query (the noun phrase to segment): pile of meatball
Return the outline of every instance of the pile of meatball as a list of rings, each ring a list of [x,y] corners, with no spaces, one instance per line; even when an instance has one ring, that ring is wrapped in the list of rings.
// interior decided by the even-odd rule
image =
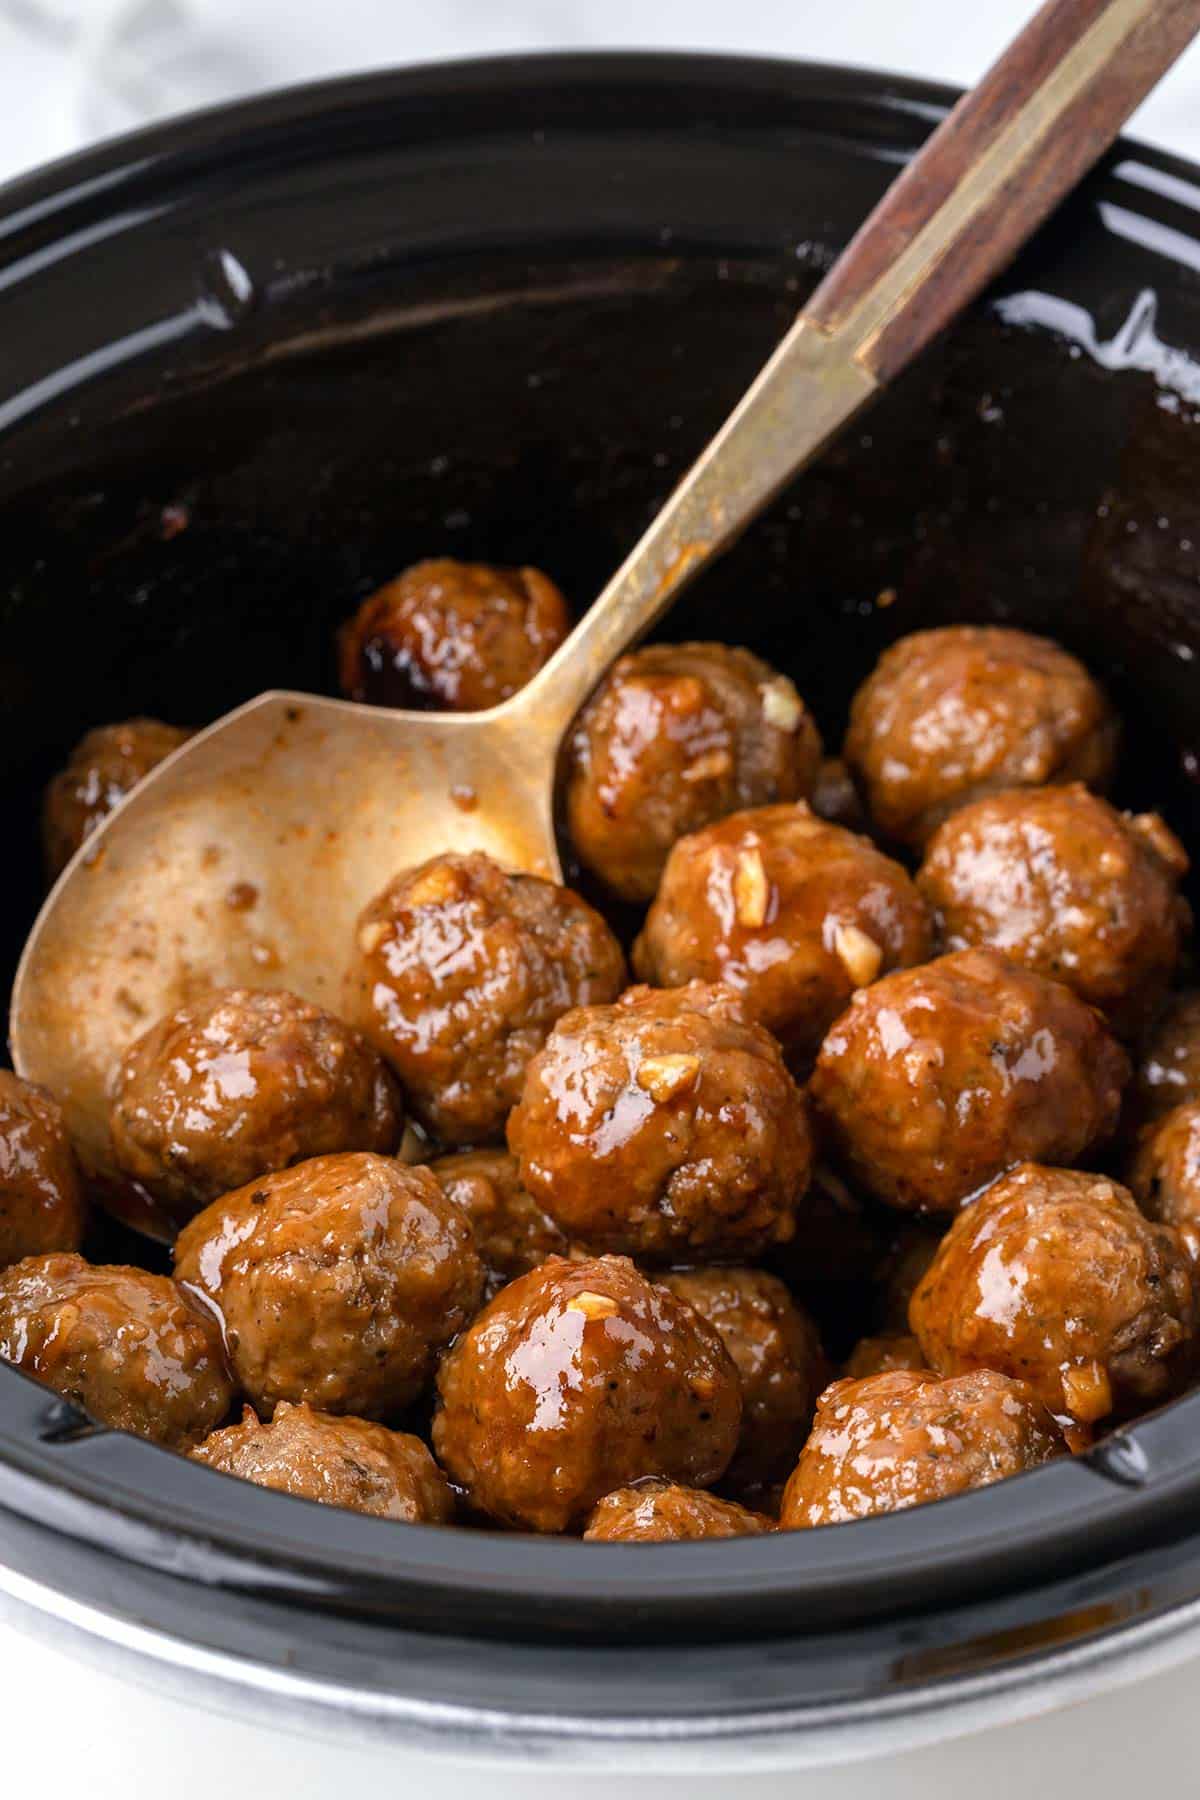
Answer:
[[[284,990],[213,990],[149,1027],[111,1073],[111,1165],[179,1226],[172,1275],[84,1260],[89,1189],[52,1096],[0,1074],[0,1354],[106,1425],[140,1434],[227,1475],[375,1516],[637,1542],[811,1529],[950,1496],[1087,1448],[1101,1432],[1181,1393],[1200,1365],[1200,994],[1179,985],[1189,928],[1183,847],[1158,815],[1121,813],[1104,797],[1119,761],[1118,720],[1087,669],[1054,643],[1012,628],[954,626],[901,637],[855,694],[840,758],[829,759],[795,685],[748,650],[713,643],[655,644],[621,658],[580,715],[565,751],[564,808],[574,854],[612,920],[643,909],[629,956],[603,912],[569,888],[460,853],[391,873],[339,953],[348,969],[340,1017]],[[340,638],[342,688],[358,701],[466,709],[496,705],[533,677],[569,629],[564,599],[544,574],[439,561],[419,565],[367,600]],[[137,719],[88,734],[46,795],[46,850],[51,874],[185,733]],[[846,1218],[867,1242],[874,1289],[869,1334],[833,1358],[801,1296],[834,1276]]]

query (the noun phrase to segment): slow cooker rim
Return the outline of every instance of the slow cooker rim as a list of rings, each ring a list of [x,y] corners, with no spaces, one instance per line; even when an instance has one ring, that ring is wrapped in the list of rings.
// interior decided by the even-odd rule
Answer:
[[[1199,1393],[1110,1440],[1091,1456],[1058,1464],[993,1489],[824,1534],[696,1546],[601,1547],[479,1533],[458,1539],[450,1586],[477,1574],[474,1604],[511,1604],[514,1583],[522,1583],[524,1629],[537,1632],[568,1597],[575,1610],[571,1634],[604,1640],[656,1607],[666,1636],[729,1628],[733,1608],[761,1607],[749,1624],[751,1636],[786,1628],[815,1587],[788,1581],[780,1565],[809,1563],[828,1599],[873,1580],[882,1611],[894,1613],[901,1601],[896,1568],[927,1577],[928,1596],[961,1577],[960,1595],[983,1574],[1008,1582],[999,1566],[1027,1515],[1042,1515],[1053,1492],[1062,1523],[1043,1565],[1034,1533],[1024,1539],[1028,1574],[1095,1562],[1130,1530],[1177,1535],[1200,1483],[1200,1468],[1179,1446],[1200,1419]],[[231,131],[287,132],[334,109],[389,106],[411,95],[458,97],[534,77],[548,88],[570,77],[603,93],[605,83],[704,79],[748,96],[764,86],[798,107],[829,84],[884,116],[904,102],[932,126],[954,91],[914,78],[781,59],[611,51],[600,55],[485,58],[311,84],[200,114],[97,147],[0,188],[0,246],[31,225],[50,226],[74,206],[116,206],[128,181],[183,181],[188,159],[218,159]],[[89,1430],[24,1377],[0,1369],[0,1503],[15,1516],[50,1521],[65,1537],[105,1547],[136,1564],[177,1567],[189,1506],[180,1500],[173,1529],[164,1532],[144,1482],[161,1495],[167,1467],[212,1500],[196,1510],[192,1541],[208,1570],[196,1578],[228,1582],[242,1592],[277,1591],[290,1580],[279,1546],[300,1526],[278,1529],[308,1504],[240,1485],[118,1434]],[[397,1582],[396,1527],[307,1506],[304,1538],[321,1540],[290,1561],[294,1598],[378,1612],[380,1562]],[[396,1587],[397,1618],[409,1621],[444,1604],[449,1589],[442,1577],[430,1580],[430,1564],[446,1551],[446,1533],[408,1526],[412,1582]],[[1200,171],[1182,159],[1124,142],[1117,152],[1200,182]],[[359,1543],[370,1545],[354,1593],[343,1586]],[[1084,1521],[1095,1525],[1095,1540],[1082,1544]],[[212,1526],[216,1515],[224,1518],[225,1539]],[[840,1541],[862,1548],[841,1556]]]

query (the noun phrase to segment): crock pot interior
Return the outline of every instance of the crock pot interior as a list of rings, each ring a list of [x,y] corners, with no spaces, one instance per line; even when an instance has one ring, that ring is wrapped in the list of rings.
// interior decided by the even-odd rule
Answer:
[[[331,690],[333,627],[372,586],[418,556],[446,554],[544,566],[583,608],[779,337],[807,289],[947,103],[941,89],[841,70],[708,58],[530,59],[380,77],[281,96],[100,149],[0,195],[0,827],[8,872],[0,900],[0,959],[10,969],[40,898],[36,805],[44,780],[87,726],[140,711],[198,724],[270,685]],[[745,642],[792,675],[835,744],[850,693],[888,640],[928,622],[1003,618],[1058,636],[1108,679],[1129,725],[1121,800],[1160,808],[1200,845],[1194,657],[1200,652],[1200,490],[1194,405],[1200,394],[1200,173],[1127,144],[1033,245],[991,298],[943,342],[682,601],[662,632]],[[223,1593],[443,1632],[540,1640],[719,1639],[838,1629],[1017,1591],[1061,1629],[1062,1603],[1027,1599],[1039,1583],[1116,1577],[1128,1552],[1178,1542],[1200,1499],[1200,1395],[1121,1432],[1092,1454],[939,1506],[818,1533],[699,1546],[628,1549],[390,1526],[241,1485],[86,1422],[14,1372],[0,1369],[0,1503],[54,1567],[75,1567],[84,1548]],[[1128,1598],[1076,1626],[1103,1631],[1128,1618]]]

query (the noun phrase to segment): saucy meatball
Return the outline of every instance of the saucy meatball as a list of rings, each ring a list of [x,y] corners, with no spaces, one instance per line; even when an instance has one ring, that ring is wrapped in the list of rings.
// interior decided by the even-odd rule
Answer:
[[[982,799],[957,810],[933,835],[917,880],[933,911],[942,947],[951,951],[983,944],[1028,968],[1061,981],[1104,1013],[1120,1036],[1130,1036],[1143,1026],[1171,980],[1191,915],[1178,886],[1189,862],[1180,842],[1156,814],[1125,816],[1078,782],[1068,786],[1015,790]]]
[[[525,1187],[567,1234],[599,1249],[684,1260],[690,1251],[708,1258],[751,1254],[793,1235],[795,1210],[807,1187],[812,1154],[804,1100],[788,1073],[776,1043],[763,1029],[747,1020],[736,997],[721,988],[694,983],[676,990],[629,989],[615,1006],[579,1008],[562,1018],[529,1066],[522,1098],[509,1119],[509,1139]]]
[[[815,1425],[785,1490],[779,1528],[800,1529],[840,1523],[942,1499],[1035,1468],[1061,1453],[1064,1445],[1056,1423],[1030,1386],[1005,1374],[985,1369],[942,1380],[928,1371],[896,1370],[833,1383],[820,1398]]]
[[[1183,1102],[1200,1097],[1200,990],[1190,989],[1170,996],[1143,1040],[1127,1098],[1127,1122],[1131,1135],[1157,1120]]]
[[[1026,1380],[1049,1410],[1083,1426],[1136,1413],[1179,1390],[1195,1361],[1197,1309],[1188,1257],[1175,1230],[1146,1220],[1129,1192],[1105,1176],[1024,1164],[999,1179],[957,1216],[910,1304],[910,1323],[931,1366],[946,1375],[987,1367]]]
[[[477,1249],[486,1271],[486,1297],[490,1298],[510,1280],[533,1269],[552,1255],[565,1255],[570,1247],[566,1236],[521,1184],[516,1159],[508,1151],[487,1149],[448,1155],[428,1165],[447,1195],[470,1220]]]
[[[766,1272],[751,1269],[715,1268],[673,1273],[663,1278],[663,1284],[680,1299],[693,1306],[719,1333],[741,1377],[743,1405],[741,1434],[736,1454],[724,1478],[725,1486],[738,1493],[769,1486],[791,1471],[812,1419],[816,1399],[830,1376],[815,1324],[793,1300],[783,1282]]]
[[[1200,1100],[1189,1100],[1162,1116],[1143,1135],[1130,1168],[1130,1186],[1149,1217],[1178,1228],[1192,1255],[1200,1254]]]
[[[914,1211],[948,1211],[1012,1164],[1025,1160],[1069,1164],[1113,1133],[1129,1062],[1097,1014],[1060,983],[1013,965],[991,951],[970,949],[889,976],[857,995],[824,1041],[809,1090],[832,1143],[864,1185],[887,1204]]]
[[[747,1012],[775,1035],[791,1058],[809,1060],[853,993],[887,971],[925,961],[931,951],[926,907],[906,871],[859,836],[821,820],[802,803],[739,812],[678,841],[670,852],[659,889],[633,953],[634,970],[643,979],[668,988],[696,979],[724,983],[739,995]]]
[[[194,1459],[224,1473],[306,1499],[383,1518],[414,1523],[445,1524],[454,1517],[454,1498],[448,1483],[421,1439],[357,1417],[336,1417],[282,1401],[269,1422],[261,1422],[251,1408],[246,1408],[241,1422],[214,1433],[190,1453]]]
[[[815,781],[821,750],[817,729],[791,682],[748,651],[717,643],[646,646],[619,660],[583,710],[568,744],[564,776],[567,826],[578,857],[616,896],[639,903],[653,897],[669,851],[678,839],[737,809],[807,797]]]
[[[738,1374],[717,1332],[694,1309],[645,1279],[626,1258],[605,1257],[578,1262],[554,1257],[500,1291],[440,1363],[433,1441],[439,1459],[478,1510],[507,1525],[549,1533],[580,1529],[597,1500],[641,1476],[655,1475],[697,1486],[711,1485],[725,1472],[738,1442],[742,1405]]]
[[[873,821],[890,838],[919,847],[954,809],[989,792],[1078,779],[1101,791],[1109,784],[1116,757],[1120,729],[1105,696],[1083,665],[1055,643],[1019,630],[994,626],[950,626],[910,634],[889,648],[853,699],[843,754],[863,793]]]
[[[762,1514],[700,1489],[649,1477],[616,1490],[600,1500],[589,1515],[583,1536],[586,1541],[626,1542],[687,1541],[758,1534],[774,1530],[774,1522]]]
[[[473,712],[498,705],[527,683],[566,638],[571,622],[562,593],[546,575],[531,567],[507,568],[465,563],[445,558],[419,562],[368,597],[340,632],[341,690],[351,699],[381,705]]]
[[[319,1157],[250,1183],[211,1205],[184,1228],[175,1247],[175,1277],[204,1295],[224,1322],[227,1350],[240,1386],[260,1415],[269,1415],[278,1401],[305,1402],[322,1411],[376,1417],[398,1411],[415,1398],[431,1375],[438,1352],[460,1331],[479,1303],[484,1277],[469,1224],[429,1171],[365,1152]]]
[[[86,1200],[82,1176],[68,1134],[61,1109],[47,1090],[0,1069],[0,1268],[28,1257],[80,1248],[86,1217]]]
[[[820,762],[809,800],[813,811],[822,818],[856,832],[865,830],[867,821],[859,794],[846,763],[841,758],[827,757]]]
[[[361,1034],[321,1009],[287,992],[223,988],[179,1009],[144,1033],[128,1050],[117,1073],[110,1110],[110,1132],[115,1162],[177,1217],[186,1217],[212,1200],[262,1175],[319,1154],[359,1150],[391,1152],[403,1129],[403,1104],[394,1078]]]
[[[49,879],[55,879],[87,838],[146,775],[191,737],[191,732],[148,718],[137,718],[99,727],[88,732],[73,750],[67,764],[48,784],[44,798],[42,823],[45,863]]]
[[[181,1449],[206,1436],[226,1416],[234,1396],[215,1319],[191,1303],[174,1280],[129,1266],[94,1266],[72,1253],[27,1258],[0,1274],[0,1358],[34,1376],[105,1425]]]
[[[505,1119],[519,1097],[527,1065],[557,1019],[571,1008],[611,1001],[626,980],[623,952],[603,918],[572,891],[532,875],[507,873],[483,853],[441,855],[397,877],[363,911],[357,929],[357,954],[348,979],[349,1011],[399,1076],[421,1124],[447,1145],[484,1143],[503,1135]]]
[[[843,1368],[843,1377],[851,1379],[861,1379],[872,1375],[899,1370],[914,1371],[928,1371],[928,1366],[918,1340],[911,1333],[886,1332],[864,1337],[855,1345]]]

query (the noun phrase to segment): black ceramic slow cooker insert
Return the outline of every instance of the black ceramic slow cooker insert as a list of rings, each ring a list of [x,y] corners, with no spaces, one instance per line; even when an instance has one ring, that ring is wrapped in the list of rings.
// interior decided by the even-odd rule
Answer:
[[[702,57],[608,55],[466,63],[302,89],[198,117],[94,150],[0,191],[0,841],[0,955],[10,971],[41,897],[36,817],[41,785],[88,726],[140,712],[199,724],[270,686],[331,690],[334,625],[405,563],[436,554],[540,565],[585,606],[770,351],[819,275],[953,97],[932,85],[818,66]],[[434,1741],[535,1744],[710,1738],[750,1744],[922,1714],[1183,1642],[1200,1602],[1200,1393],[1116,1433],[1088,1454],[938,1505],[811,1533],[691,1545],[610,1546],[388,1524],[243,1485],[89,1422],[20,1374],[0,1368],[0,1589],[113,1643],[326,1713],[388,1721]],[[1200,647],[1200,170],[1123,143],[999,284],[675,609],[663,633],[742,641],[790,674],[833,738],[855,685],[895,635],[947,620],[1006,620],[1057,636],[1105,677],[1128,724],[1124,798],[1163,809],[1187,841],[1200,846],[1196,659]]]

